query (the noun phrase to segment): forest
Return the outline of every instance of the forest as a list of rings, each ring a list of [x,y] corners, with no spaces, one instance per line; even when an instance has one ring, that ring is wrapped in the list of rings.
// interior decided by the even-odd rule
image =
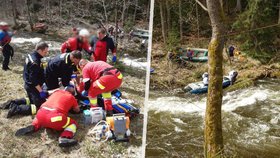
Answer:
[[[1,0],[1,15],[4,15],[3,19],[14,19],[11,21],[14,25],[13,28],[25,28],[27,25],[32,26],[37,23],[46,23],[50,27],[56,28],[60,28],[64,26],[70,26],[75,27],[80,24],[90,27],[92,25],[109,24],[107,23],[113,24],[125,29],[129,29],[135,25],[136,23],[147,22],[149,17],[149,10],[150,10],[148,1],[142,0],[79,0],[75,1],[61,0],[58,1],[48,0]],[[30,27],[31,29],[34,27]]]
[[[271,59],[279,58],[279,48],[280,44],[279,37],[280,12],[279,7],[279,0],[264,1],[260,0],[247,0],[243,1],[239,0],[227,0],[229,1],[220,0],[223,11],[224,26],[226,31],[225,38],[226,36],[226,44],[234,44],[241,48],[247,55],[265,62]],[[154,29],[154,41],[160,38],[162,42],[167,44],[171,49],[182,44],[188,44],[194,42],[199,43],[202,41],[208,41],[211,36],[211,29],[209,17],[205,7],[206,3],[205,1],[193,0],[189,1],[185,0],[163,0],[161,1],[157,0],[155,6]]]

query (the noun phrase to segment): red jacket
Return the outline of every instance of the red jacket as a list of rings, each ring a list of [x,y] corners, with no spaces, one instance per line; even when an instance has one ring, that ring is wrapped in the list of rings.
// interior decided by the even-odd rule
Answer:
[[[93,57],[95,62],[96,61],[102,61],[106,62],[107,60],[108,51],[111,50],[112,54],[116,54],[116,47],[115,47],[113,39],[110,37],[106,36],[102,39],[100,40],[95,36],[93,36],[90,41],[90,44],[94,52]]]
[[[101,72],[107,68],[109,68],[114,67],[109,64],[103,61],[96,61],[94,62],[90,62],[84,67],[82,71],[83,77],[84,78],[90,78],[92,82],[93,82],[100,78],[100,76]]]
[[[68,114],[69,110],[73,109],[71,108],[75,108],[79,105],[78,104],[74,96],[68,92],[63,90],[57,90],[48,98],[46,102],[42,104],[42,107],[45,107],[55,109],[60,112],[66,115]]]
[[[89,53],[91,52],[90,48],[91,48],[88,42],[84,42],[82,41],[77,37],[71,37],[73,38],[69,38],[66,42],[64,42],[61,47],[61,52],[63,53],[67,52],[71,52],[75,50],[77,50],[81,51],[82,49],[88,52]]]

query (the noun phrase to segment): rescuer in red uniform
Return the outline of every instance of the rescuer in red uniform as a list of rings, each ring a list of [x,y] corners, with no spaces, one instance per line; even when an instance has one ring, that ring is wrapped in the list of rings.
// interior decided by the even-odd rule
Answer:
[[[94,53],[93,52],[93,57],[94,61],[102,61],[106,62],[107,60],[107,56],[110,49],[113,55],[112,61],[115,62],[116,62],[117,59],[116,54],[116,47],[115,47],[113,39],[106,34],[106,30],[102,28],[97,31],[98,37],[94,36],[91,38],[90,43],[91,46]]]
[[[45,103],[42,104],[40,109],[37,114],[35,119],[33,120],[32,125],[22,128],[17,131],[15,135],[19,136],[38,131],[41,127],[50,128],[59,131],[63,131],[60,136],[59,139],[59,146],[64,147],[72,146],[77,144],[77,141],[73,138],[77,128],[77,122],[68,116],[68,114],[69,110],[73,109],[74,112],[79,113],[80,109],[76,100],[74,96],[73,97],[74,91],[74,87],[72,86],[68,86],[63,90],[58,90],[53,93],[48,99]]]
[[[115,90],[115,89],[119,88],[122,82],[122,77],[123,77],[120,71],[115,68],[107,63],[103,61],[89,62],[86,60],[82,59],[79,64],[82,70],[82,73],[84,85],[84,91],[81,93],[85,96],[86,96],[88,95],[90,102],[91,107],[96,107],[97,105],[97,95],[102,94],[102,96],[104,100],[104,105],[106,112],[107,110],[107,115],[112,115],[112,113],[113,107],[112,109],[111,91]]]
[[[70,52],[77,50],[81,51],[84,50],[88,53],[91,54],[91,48],[89,44],[88,39],[90,34],[88,30],[86,29],[82,29],[79,31],[79,35],[76,37],[69,38],[67,41],[62,44],[61,49],[61,53]]]

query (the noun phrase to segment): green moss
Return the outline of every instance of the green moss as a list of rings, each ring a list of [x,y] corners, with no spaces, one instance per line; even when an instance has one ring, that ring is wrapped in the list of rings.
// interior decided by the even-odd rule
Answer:
[[[227,92],[234,91],[239,89],[243,89],[251,86],[254,85],[254,81],[251,79],[247,78],[247,79],[242,80],[238,82],[231,86],[230,86],[224,90]]]

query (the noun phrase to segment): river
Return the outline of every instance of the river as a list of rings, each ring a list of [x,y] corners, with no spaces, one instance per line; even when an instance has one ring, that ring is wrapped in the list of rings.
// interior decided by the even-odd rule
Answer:
[[[280,156],[280,85],[280,80],[269,79],[267,80],[259,80],[255,86],[250,88],[235,91],[225,94],[223,98],[222,112],[223,133],[226,157],[264,157],[271,158]],[[204,137],[204,115],[206,107],[206,95],[194,96],[196,95],[174,96],[165,96],[163,95],[149,99],[149,106],[148,104],[149,114],[148,119],[147,146],[146,157],[203,157],[204,153],[203,149]]]

